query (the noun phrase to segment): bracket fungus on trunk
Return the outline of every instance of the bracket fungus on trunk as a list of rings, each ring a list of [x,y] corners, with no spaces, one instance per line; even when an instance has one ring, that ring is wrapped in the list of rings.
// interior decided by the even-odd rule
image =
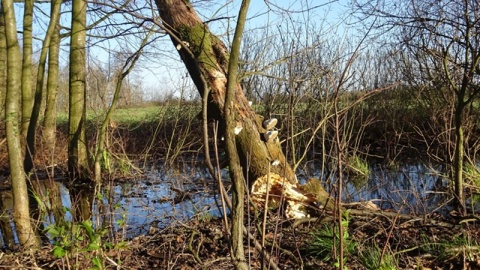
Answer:
[[[312,195],[306,191],[298,184],[294,171],[287,161],[278,138],[278,132],[275,128],[278,119],[264,119],[254,111],[244,93],[241,84],[237,83],[235,87],[235,98],[233,106],[235,112],[234,119],[237,123],[235,130],[235,140],[236,148],[245,179],[249,188],[253,188],[260,199],[262,190],[268,191],[267,186],[261,188],[262,179],[274,179],[272,187],[276,187],[281,197],[285,199],[289,207],[288,216],[300,216],[302,206],[297,206],[297,202],[305,206],[312,203],[317,196]],[[229,59],[229,52],[224,43],[216,36],[210,32],[207,23],[202,22],[189,1],[177,0],[156,0],[163,26],[168,32],[201,96],[207,91],[207,117],[220,121],[220,126],[226,122],[224,113]],[[272,166],[273,162],[277,166]]]
[[[275,173],[270,173],[259,178],[252,184],[251,191],[252,201],[258,205],[269,207],[281,207],[282,204],[285,204],[284,213],[287,218],[297,219],[309,217],[308,207],[316,207],[316,203],[317,201],[314,195],[304,191],[298,184],[292,184],[283,177]]]

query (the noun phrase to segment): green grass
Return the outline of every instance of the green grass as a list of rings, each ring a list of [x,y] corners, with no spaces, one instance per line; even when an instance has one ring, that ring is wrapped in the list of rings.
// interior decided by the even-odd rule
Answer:
[[[335,245],[335,250],[339,250],[340,237],[338,234],[338,229],[332,224],[326,224],[321,227],[314,230],[310,233],[311,239],[306,247],[307,254],[311,256],[315,256],[323,261],[329,261],[333,259],[332,254],[333,248]],[[344,259],[348,258],[348,255],[353,253],[357,244],[350,236],[348,229],[348,212],[344,212],[343,215],[345,216],[342,220],[343,232],[344,254],[345,258]]]
[[[165,110],[163,107],[154,106],[150,107],[127,108],[115,109],[113,114],[112,119],[119,124],[123,124],[128,125],[134,123],[138,123],[143,122],[148,120],[152,120],[163,111]],[[105,115],[103,111],[87,111],[87,121],[101,121]]]
[[[154,122],[166,117],[170,118],[188,113],[199,113],[199,106],[185,105],[180,105],[173,103],[168,105],[158,106],[143,106],[131,108],[123,108],[115,109],[111,119],[119,125],[132,126],[147,122]],[[105,111],[97,111],[89,110],[87,113],[87,122],[102,122],[105,115]],[[57,123],[60,125],[65,125],[68,121],[68,112],[59,112],[57,115]]]
[[[478,167],[470,162],[465,162],[463,167],[465,179],[468,180],[470,180],[475,186],[480,187],[480,171]]]
[[[367,184],[371,173],[369,166],[367,162],[356,155],[350,155],[347,159],[346,170],[348,174],[349,180],[357,190],[361,188],[366,184]]]
[[[476,239],[468,234],[460,234],[451,239],[442,239],[438,242],[431,242],[427,236],[422,236],[424,243],[421,247],[424,252],[436,255],[441,260],[447,260],[456,257],[461,257],[465,260],[469,261],[473,261],[477,259],[480,246]]]
[[[113,116],[113,120],[121,124],[129,124],[142,122],[156,119],[158,115],[165,111],[165,107],[160,107],[154,106],[156,107],[150,107],[128,108],[124,108],[115,110]]]
[[[393,270],[397,269],[395,259],[391,254],[385,253],[382,258],[382,251],[377,245],[367,247],[364,251],[360,252],[360,259],[363,265],[366,269],[373,270]]]

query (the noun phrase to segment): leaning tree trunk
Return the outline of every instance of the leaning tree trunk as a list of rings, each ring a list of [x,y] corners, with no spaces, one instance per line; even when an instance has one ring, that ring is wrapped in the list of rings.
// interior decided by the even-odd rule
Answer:
[[[268,197],[271,201],[286,202],[285,215],[292,218],[302,218],[309,214],[310,210],[315,208],[313,203],[318,201],[327,208],[333,209],[333,202],[320,184],[317,178],[302,187],[298,185],[294,171],[287,162],[279,141],[276,137],[277,131],[269,130],[275,125],[265,124],[264,120],[251,107],[239,83],[235,82],[235,95],[233,105],[235,112],[234,120],[236,124],[235,138],[236,148],[243,174],[250,189],[253,201],[262,205]],[[177,49],[201,96],[207,91],[208,97],[208,117],[219,120],[221,126],[225,126],[226,121],[225,106],[229,60],[229,53],[223,42],[209,31],[208,26],[200,20],[189,1],[177,0],[156,0],[164,28],[169,34],[174,45]],[[305,207],[306,203],[314,207]]]
[[[170,36],[193,80],[202,97],[205,90],[209,90],[209,107],[208,116],[225,123],[224,109],[225,105],[228,62],[229,56],[228,50],[222,41],[210,32],[207,25],[202,22],[188,1],[178,0],[156,0],[164,27],[170,32]],[[236,137],[237,149],[244,175],[250,187],[255,180],[265,176],[270,172],[281,175],[294,185],[297,181],[294,172],[286,160],[278,140],[267,141],[264,135],[267,131],[262,125],[263,120],[251,107],[239,83],[236,86],[235,108],[237,112],[236,119],[237,125],[243,129]]]

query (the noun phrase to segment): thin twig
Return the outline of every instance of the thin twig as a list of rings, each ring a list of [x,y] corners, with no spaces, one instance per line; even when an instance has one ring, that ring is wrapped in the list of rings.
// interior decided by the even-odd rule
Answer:
[[[270,164],[269,162],[268,170],[266,186],[266,196],[264,206],[264,212],[262,228],[262,235],[261,244],[263,249],[265,249],[266,228],[267,218],[268,208],[269,196],[269,192],[270,172]],[[262,269],[266,268],[265,267],[265,257],[263,255],[262,260]],[[262,254],[264,255],[266,253]]]
[[[388,246],[389,248],[389,240],[391,237],[393,231],[395,227],[395,224],[398,218],[403,207],[403,204],[398,211],[396,216],[395,216],[391,226],[391,228],[387,236],[385,243],[386,243],[382,250],[382,252],[379,260],[379,264],[380,266],[382,261],[387,248]]]

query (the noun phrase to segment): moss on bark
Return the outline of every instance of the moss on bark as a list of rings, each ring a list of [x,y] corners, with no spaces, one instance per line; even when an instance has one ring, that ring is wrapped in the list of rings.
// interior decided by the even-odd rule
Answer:
[[[202,23],[197,23],[192,26],[188,26],[184,25],[179,29],[180,37],[182,41],[187,42],[182,46],[187,46],[192,52],[196,58],[199,64],[203,64],[205,68],[209,69],[217,68],[215,57],[212,48],[211,35],[207,27]]]

